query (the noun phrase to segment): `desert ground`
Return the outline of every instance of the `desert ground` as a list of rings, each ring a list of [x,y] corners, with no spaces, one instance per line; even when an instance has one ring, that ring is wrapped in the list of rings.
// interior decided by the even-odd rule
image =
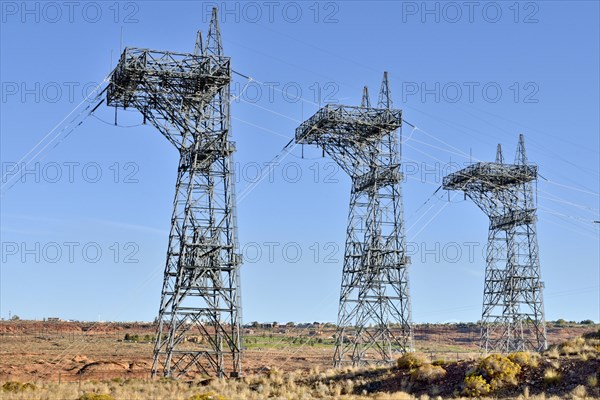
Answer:
[[[483,356],[478,347],[479,327],[474,324],[433,325],[415,325],[414,333],[417,361],[404,367],[332,370],[331,366],[334,326],[314,323],[292,326],[246,327],[245,332],[244,377],[234,382],[205,379],[190,381],[150,380],[150,372],[154,331],[154,325],[147,323],[87,323],[81,322],[1,321],[0,326],[0,384],[6,386],[0,392],[2,398],[92,399],[94,395],[107,395],[106,399],[155,398],[209,399],[248,398],[358,398],[411,398],[411,395],[453,397],[486,393],[465,392],[465,377],[479,367]],[[594,336],[598,329],[595,325],[566,324],[562,325],[548,324],[550,350],[542,356],[530,355],[534,360],[519,367],[518,384],[512,383],[492,391],[499,397],[537,396],[598,396],[597,382],[600,365],[600,340]]]

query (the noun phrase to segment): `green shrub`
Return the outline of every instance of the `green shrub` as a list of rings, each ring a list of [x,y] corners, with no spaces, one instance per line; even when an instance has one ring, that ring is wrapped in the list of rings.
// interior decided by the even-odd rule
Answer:
[[[425,364],[411,371],[411,377],[417,381],[430,383],[440,379],[446,375],[446,371],[440,366],[436,366],[429,364]]]
[[[432,362],[432,365],[438,366],[442,366],[447,364],[447,362],[443,359],[437,359]]]
[[[18,382],[12,381],[8,381],[2,385],[2,389],[5,391],[10,392],[17,392],[22,390],[22,384]]]
[[[427,363],[427,359],[425,355],[421,353],[406,353],[400,357],[397,361],[397,366],[401,369],[407,369],[411,370],[419,367]]]
[[[2,387],[3,390],[9,392],[18,392],[28,390],[35,390],[36,388],[35,384],[29,383],[25,383],[23,384],[19,382],[13,381],[8,381],[3,384]]]
[[[487,395],[491,392],[491,387],[484,378],[480,375],[471,375],[466,377],[464,381],[464,385],[463,394],[470,397],[479,397]]]
[[[22,390],[35,390],[38,388],[32,383],[28,382],[22,385]]]
[[[499,354],[492,354],[480,361],[478,367],[478,371],[489,383],[492,391],[507,385],[515,385],[518,383],[517,376],[521,371],[521,366],[513,362],[508,358]]]
[[[76,400],[116,400],[111,396],[107,394],[87,393],[86,393],[82,395]]]
[[[583,338],[588,339],[600,339],[600,329],[596,330],[598,331],[590,332],[583,334]]]

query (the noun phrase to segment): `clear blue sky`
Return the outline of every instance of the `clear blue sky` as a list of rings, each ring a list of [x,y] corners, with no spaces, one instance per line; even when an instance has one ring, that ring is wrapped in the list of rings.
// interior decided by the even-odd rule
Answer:
[[[359,105],[362,86],[368,85],[375,102],[383,71],[389,71],[395,106],[403,109],[405,119],[423,130],[403,129],[406,181],[403,188],[407,235],[412,261],[410,269],[413,318],[416,322],[476,321],[480,318],[488,220],[481,211],[461,194],[439,192],[431,198],[445,172],[472,160],[493,160],[497,142],[503,143],[506,160],[513,160],[519,132],[525,134],[529,159],[540,167],[538,230],[547,319],[600,320],[599,269],[599,206],[599,7],[596,1],[506,2],[427,2],[229,2],[221,19],[225,51],[232,57],[235,70],[254,78],[258,85],[236,75],[233,90],[240,97],[232,104],[233,133],[237,146],[239,236],[246,261],[242,270],[244,321],[336,321],[350,183],[339,168],[313,148],[294,148],[260,184],[252,185],[259,166],[273,159],[293,136],[296,126],[328,101]],[[1,148],[3,184],[1,211],[2,251],[0,317],[44,318],[50,316],[87,320],[152,320],[157,313],[176,173],[177,152],[154,128],[140,125],[139,112],[118,112],[119,127],[114,127],[114,110],[103,106],[65,139],[66,130],[26,167],[32,171],[10,188],[13,166],[83,99],[82,90],[104,79],[118,58],[122,31],[123,45],[192,52],[197,29],[207,30],[210,3],[191,1],[134,1],[130,2],[76,2],[72,7],[62,2],[2,2],[1,41]],[[47,143],[43,142],[24,161],[28,160]]]

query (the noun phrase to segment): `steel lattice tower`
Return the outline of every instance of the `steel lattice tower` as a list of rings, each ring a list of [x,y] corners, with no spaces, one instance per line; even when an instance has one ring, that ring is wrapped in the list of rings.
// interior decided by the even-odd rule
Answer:
[[[362,106],[326,105],[296,129],[295,139],[297,143],[319,145],[351,177],[352,183],[341,288],[334,360],[334,366],[394,363],[394,355],[412,350],[412,335],[408,278],[408,259],[405,254],[403,213],[401,192],[400,147],[397,132],[402,123],[401,109],[393,109],[386,72],[384,75],[377,108],[371,107],[367,88],[364,87]]]
[[[497,149],[496,162],[481,162],[473,164],[444,178],[443,187],[450,190],[461,190],[479,206],[488,216],[490,221],[486,257],[486,268],[482,315],[481,346],[485,351],[510,352],[527,350],[542,351],[547,347],[543,302],[543,283],[541,279],[536,228],[536,199],[533,186],[537,180],[538,166],[528,163],[525,150],[524,137],[520,134],[518,147],[514,164],[504,164],[501,145]]]
[[[176,377],[196,373],[217,376],[238,376],[241,372],[241,315],[239,269],[241,262],[238,247],[236,227],[234,174],[232,156],[236,147],[230,139],[230,88],[231,74],[230,57],[224,57],[216,10],[214,8],[205,46],[198,31],[194,54],[133,48],[125,49],[112,75],[108,90],[107,104],[116,107],[134,107],[164,135],[179,151],[180,155],[166,265],[158,318],[157,338],[151,374]]]

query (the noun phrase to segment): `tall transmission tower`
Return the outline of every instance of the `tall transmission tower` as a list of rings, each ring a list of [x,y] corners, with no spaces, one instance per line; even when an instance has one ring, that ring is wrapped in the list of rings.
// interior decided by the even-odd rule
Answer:
[[[443,188],[450,190],[461,190],[490,217],[486,259],[486,266],[482,315],[481,346],[485,351],[510,352],[527,350],[542,351],[547,348],[546,332],[542,292],[544,286],[541,280],[538,247],[536,232],[536,198],[533,185],[537,182],[538,166],[528,163],[525,149],[524,136],[520,135],[514,164],[504,164],[501,145],[497,146],[496,162],[478,162],[445,177],[443,181]]]
[[[409,260],[405,253],[403,213],[401,192],[400,145],[397,132],[403,122],[401,110],[393,108],[386,71],[383,79],[377,108],[371,107],[368,90],[365,86],[361,106],[326,105],[296,129],[295,138],[297,143],[319,145],[351,178],[352,182],[342,278],[334,359],[334,366],[394,363],[395,354],[412,350],[412,329],[411,325],[408,271]]]
[[[125,49],[112,75],[107,94],[107,104],[114,107],[135,108],[175,146],[180,155],[166,265],[158,318],[157,339],[154,350],[152,374],[174,377],[197,374],[238,376],[241,372],[241,313],[239,272],[241,257],[238,253],[233,162],[232,157],[236,147],[230,136],[230,91],[231,71],[230,58],[224,56],[216,9],[214,8],[205,44],[199,31],[194,53],[181,53],[134,48]]]

